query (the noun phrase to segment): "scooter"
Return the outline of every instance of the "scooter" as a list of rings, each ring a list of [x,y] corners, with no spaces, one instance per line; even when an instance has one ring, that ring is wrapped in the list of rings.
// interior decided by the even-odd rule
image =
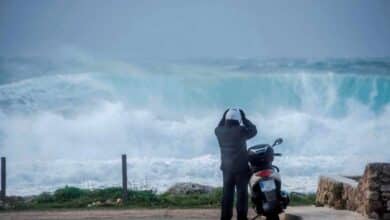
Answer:
[[[261,216],[265,216],[267,220],[279,220],[279,214],[284,211],[289,203],[289,197],[287,192],[281,190],[281,178],[279,172],[280,171],[278,167],[272,164],[274,156],[281,156],[282,154],[274,152],[274,147],[282,143],[283,139],[278,137],[272,145],[266,144],[260,144],[248,148],[248,155],[251,171],[251,175],[249,183],[252,203],[257,214],[252,220],[253,220]]]

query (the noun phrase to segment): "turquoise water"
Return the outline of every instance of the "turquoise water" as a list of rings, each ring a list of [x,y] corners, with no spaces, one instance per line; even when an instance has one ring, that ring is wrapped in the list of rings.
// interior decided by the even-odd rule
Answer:
[[[10,191],[17,194],[35,193],[67,184],[85,187],[96,187],[120,184],[120,154],[127,153],[129,158],[128,169],[132,177],[131,183],[137,186],[148,186],[163,190],[172,183],[182,181],[192,181],[215,185],[220,185],[219,150],[213,132],[215,126],[224,110],[230,106],[241,106],[259,129],[259,134],[249,144],[269,142],[280,135],[286,142],[277,149],[285,155],[275,162],[281,167],[285,180],[285,188],[297,191],[314,191],[318,175],[322,173],[360,174],[368,161],[390,161],[390,104],[390,59],[266,60],[248,59],[198,60],[132,64],[116,62],[91,63],[73,62],[51,62],[33,59],[1,59],[0,63],[0,151],[9,158]]]

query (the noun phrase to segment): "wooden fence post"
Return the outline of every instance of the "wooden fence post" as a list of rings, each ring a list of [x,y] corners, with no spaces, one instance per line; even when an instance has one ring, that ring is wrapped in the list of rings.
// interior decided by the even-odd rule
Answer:
[[[127,183],[128,182],[127,175],[127,158],[126,154],[123,154],[122,157],[122,181],[123,197],[123,201],[124,203],[127,202],[128,198],[128,194]]]
[[[0,200],[5,201],[6,199],[6,159],[5,157],[1,157],[1,189]]]

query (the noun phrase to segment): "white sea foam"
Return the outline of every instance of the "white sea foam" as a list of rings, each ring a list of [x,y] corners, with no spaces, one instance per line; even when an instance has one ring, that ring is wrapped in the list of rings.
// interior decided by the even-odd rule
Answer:
[[[361,174],[365,163],[373,161],[389,161],[390,107],[388,97],[390,81],[388,77],[329,74],[311,74],[303,72],[298,74],[273,74],[251,75],[247,73],[241,79],[238,74],[210,77],[206,76],[184,75],[176,73],[170,75],[156,74],[137,75],[92,73],[46,76],[0,86],[0,151],[8,158],[9,191],[14,194],[28,194],[51,190],[64,185],[74,185],[82,187],[98,187],[120,185],[120,155],[125,152],[128,156],[129,184],[138,187],[151,187],[162,191],[175,182],[189,181],[220,186],[221,176],[219,169],[219,151],[213,130],[226,106],[239,105],[245,109],[249,118],[257,125],[260,134],[248,144],[269,143],[280,136],[286,141],[275,149],[285,155],[274,163],[280,166],[286,188],[292,191],[314,191],[318,175],[325,173],[334,174]],[[180,71],[187,69],[181,66]]]

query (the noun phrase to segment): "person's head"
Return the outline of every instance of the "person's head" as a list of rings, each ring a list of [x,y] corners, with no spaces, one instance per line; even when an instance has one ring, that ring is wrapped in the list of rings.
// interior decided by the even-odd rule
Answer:
[[[230,126],[239,126],[241,124],[242,118],[241,113],[239,108],[229,108],[225,116],[225,125]]]

